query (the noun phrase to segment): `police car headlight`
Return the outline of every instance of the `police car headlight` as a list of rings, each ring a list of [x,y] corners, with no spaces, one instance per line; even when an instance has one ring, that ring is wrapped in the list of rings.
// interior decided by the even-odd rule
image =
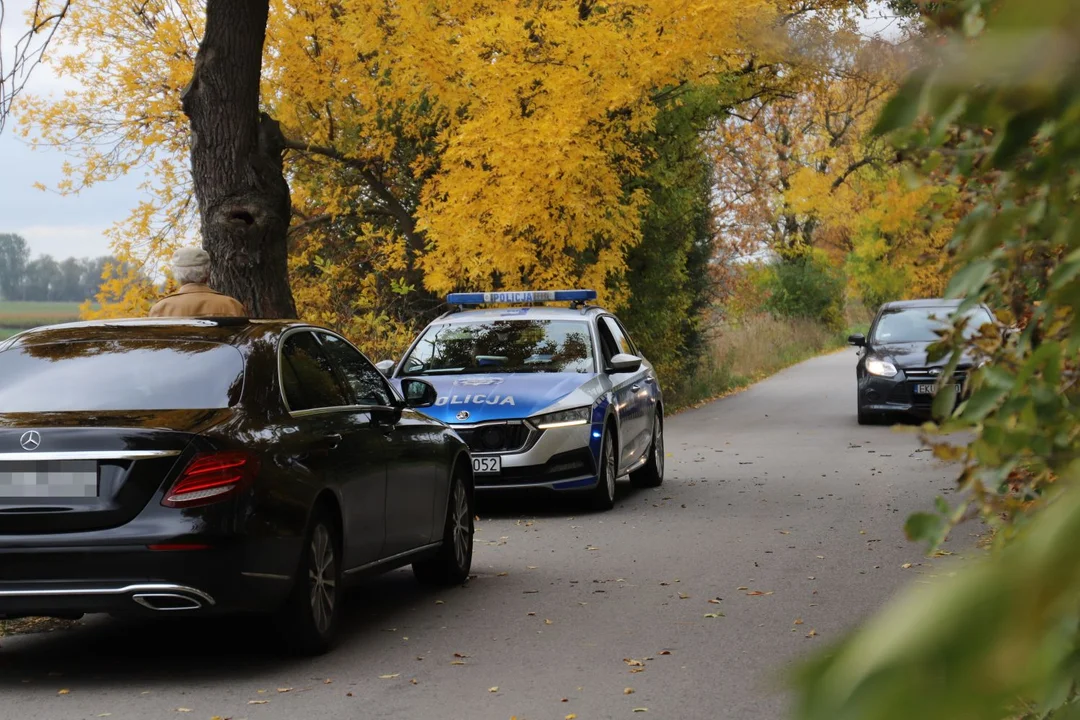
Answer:
[[[528,420],[535,427],[541,430],[582,425],[588,424],[590,417],[591,407],[582,407],[533,417]]]

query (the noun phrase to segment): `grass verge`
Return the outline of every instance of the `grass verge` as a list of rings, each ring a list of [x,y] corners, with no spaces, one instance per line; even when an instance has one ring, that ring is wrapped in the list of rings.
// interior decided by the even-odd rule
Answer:
[[[716,329],[709,343],[709,349],[695,373],[682,383],[675,383],[667,393],[667,413],[671,414],[718,399],[743,389],[786,368],[825,353],[844,348],[848,334],[866,331],[866,324],[857,316],[848,330],[838,333],[819,323],[760,314],[749,317],[737,323],[726,324]]]

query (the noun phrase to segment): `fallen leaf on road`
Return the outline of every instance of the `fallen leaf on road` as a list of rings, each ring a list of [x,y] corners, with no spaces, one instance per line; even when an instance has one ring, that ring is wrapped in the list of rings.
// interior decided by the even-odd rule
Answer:
[[[629,695],[634,693],[635,692],[633,688],[628,687],[624,689],[624,695]]]
[[[663,656],[664,655],[671,655],[671,652],[667,650],[664,650],[658,653],[658,654]]]
[[[499,688],[498,686],[495,686],[488,689],[489,693],[494,693],[498,692]]]
[[[287,693],[292,691],[292,688],[278,688],[277,691],[279,693]]]
[[[470,657],[466,654],[454,652],[454,657],[459,658],[466,658]]]
[[[817,636],[816,630],[812,629],[806,636],[807,638],[811,638]]]
[[[780,531],[780,534],[785,535],[789,535],[790,533],[790,531]]]
[[[260,705],[267,704],[270,702],[266,700],[252,700],[247,702],[250,705]]]
[[[913,566],[912,563],[906,563],[901,566],[903,570],[904,569],[909,569]]]
[[[191,709],[185,708],[178,708],[177,707],[176,712],[181,713],[191,713],[192,711]]]
[[[660,585],[663,586],[667,586],[670,584],[667,582],[661,582]]]
[[[395,673],[393,674],[389,674],[381,675],[380,674],[379,679],[392,679],[396,678],[400,676],[400,673]]]
[[[565,720],[576,720],[577,716],[573,713],[572,713],[565,716]]]
[[[736,589],[739,591],[744,591],[749,589],[749,588],[745,586],[741,586]]]
[[[595,551],[599,550],[599,548],[592,546],[588,546],[586,549],[586,550],[591,551]]]
[[[709,599],[707,602],[711,604],[719,604],[722,602],[718,599]]]
[[[554,623],[549,619],[545,619],[545,624],[547,625],[551,625]]]
[[[444,604],[444,601],[440,600],[436,600],[435,603],[436,605],[440,605]]]
[[[352,697],[354,696],[352,692],[347,692],[346,695],[346,697]]]
[[[503,577],[508,576],[508,572],[502,572],[497,574],[498,577]]]
[[[633,712],[638,713],[644,712],[648,712],[648,708],[642,707],[640,708],[635,708],[634,707]]]
[[[527,566],[527,569],[532,570],[538,568],[535,566]]]
[[[755,591],[745,593],[749,596],[763,596],[772,595],[774,591],[759,591],[755,590]]]
[[[722,613],[709,613],[704,615],[705,618],[715,618],[724,617],[726,616]]]
[[[800,625],[804,624],[804,621],[800,618],[798,619],[796,619],[793,624],[796,625]]]
[[[418,685],[418,682],[416,678],[412,678],[410,681],[410,684],[414,685]]]
[[[457,660],[450,662],[451,665],[455,665],[462,666],[460,665],[465,665],[467,664],[463,661]]]
[[[815,556],[819,559],[825,559],[825,556],[821,555],[820,555]]]
[[[530,616],[536,616],[536,613],[534,612],[528,612],[527,615]]]
[[[58,691],[58,695],[66,695],[70,693],[70,690],[66,689],[62,689]]]
[[[624,659],[624,664],[625,662],[628,666],[635,667],[640,667],[644,665],[641,661],[634,659],[630,659],[626,658],[628,659]]]
[[[112,714],[110,713],[102,713],[96,716],[100,718],[111,717]]]
[[[678,595],[680,599],[689,599],[689,595],[685,593],[680,592]]]
[[[333,683],[332,679],[326,679],[323,683],[328,685]]]

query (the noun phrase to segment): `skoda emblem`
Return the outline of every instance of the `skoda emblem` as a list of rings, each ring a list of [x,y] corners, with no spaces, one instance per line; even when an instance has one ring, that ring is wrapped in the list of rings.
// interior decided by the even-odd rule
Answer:
[[[929,370],[930,375],[936,376],[940,375],[941,371],[939,368],[933,368]]]
[[[34,451],[41,445],[41,435],[36,431],[28,431],[21,436],[20,440],[20,444],[23,449],[27,451]]]
[[[453,384],[457,386],[480,387],[498,385],[502,383],[504,379],[493,377],[468,377],[464,378],[456,379]]]
[[[458,412],[456,416],[458,420],[465,420],[469,419],[470,415],[469,411],[463,410]]]

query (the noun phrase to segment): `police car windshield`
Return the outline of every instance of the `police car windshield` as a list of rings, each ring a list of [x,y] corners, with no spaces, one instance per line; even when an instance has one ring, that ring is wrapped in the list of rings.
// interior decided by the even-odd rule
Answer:
[[[403,363],[403,372],[410,375],[436,375],[441,374],[563,372],[589,373],[595,371],[588,323],[584,321],[562,320],[493,320],[430,326]]]

